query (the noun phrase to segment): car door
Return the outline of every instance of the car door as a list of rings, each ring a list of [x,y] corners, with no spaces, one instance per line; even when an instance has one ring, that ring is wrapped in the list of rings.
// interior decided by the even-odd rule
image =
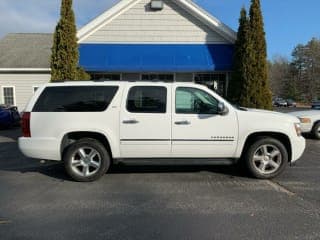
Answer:
[[[180,158],[229,158],[234,156],[236,150],[238,134],[238,127],[236,114],[233,109],[229,109],[229,113],[222,115],[218,114],[217,111],[219,102],[210,90],[205,88],[179,86],[177,85],[172,88],[173,101],[172,116],[172,156]]]
[[[129,83],[124,93],[126,100],[122,102],[120,118],[120,138],[121,158],[161,158],[170,157],[171,153],[171,85],[161,84],[155,84],[151,85],[146,83],[136,84],[138,83],[131,84]]]

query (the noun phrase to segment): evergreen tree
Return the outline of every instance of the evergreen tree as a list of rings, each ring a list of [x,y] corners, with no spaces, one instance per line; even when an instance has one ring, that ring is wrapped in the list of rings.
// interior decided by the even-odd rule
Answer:
[[[253,106],[257,108],[272,109],[272,95],[268,78],[267,54],[266,43],[263,18],[261,10],[260,0],[251,0],[250,14],[250,40],[252,44],[252,56],[253,58],[251,63],[252,65],[252,79],[253,81],[250,96]]]
[[[237,39],[235,43],[235,50],[233,62],[233,72],[231,78],[228,94],[229,100],[234,103],[239,103],[240,99],[240,95],[245,81],[246,75],[245,63],[248,53],[248,46],[249,22],[246,10],[244,7],[241,9],[239,21],[239,26],[237,34]]]
[[[62,0],[60,18],[55,30],[53,42],[51,61],[51,81],[68,80],[78,80],[80,76],[89,79],[88,73],[87,75],[82,68],[78,68],[79,56],[77,40],[76,36],[77,32],[74,13],[72,7],[72,0]]]
[[[77,70],[77,80],[90,80],[91,78],[91,77],[83,68],[79,67]]]
[[[233,102],[238,104],[241,106],[250,107],[252,108],[256,106],[253,96],[255,93],[254,80],[252,72],[253,72],[253,67],[252,62],[254,58],[253,55],[253,45],[251,39],[251,31],[249,19],[246,11],[244,7],[241,10],[239,22],[239,26],[236,43],[235,44],[234,69],[231,80],[230,88],[230,92],[229,99]]]
[[[268,69],[266,43],[263,20],[260,3],[260,0],[251,0],[251,4],[249,18],[247,17],[246,10],[242,7],[239,23],[239,28],[237,38],[235,45],[234,69],[230,85],[230,92],[229,97],[231,101],[239,103],[242,106],[253,108],[257,108],[272,109],[272,95],[268,78]]]
[[[244,49],[243,64],[242,70],[243,68],[243,81],[241,82],[242,86],[240,88],[240,98],[239,102],[241,107],[242,106],[252,108],[256,108],[257,106],[255,97],[256,95],[256,81],[255,77],[254,72],[255,65],[253,64],[254,60],[254,45],[251,38],[251,30],[249,22],[248,23],[248,28],[244,45]]]

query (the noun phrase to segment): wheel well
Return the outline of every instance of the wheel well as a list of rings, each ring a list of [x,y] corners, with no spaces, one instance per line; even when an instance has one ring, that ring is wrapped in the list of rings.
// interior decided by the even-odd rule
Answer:
[[[110,145],[108,140],[105,135],[95,132],[79,131],[81,132],[71,132],[64,135],[61,145],[61,156],[63,156],[64,152],[69,145],[78,140],[85,138],[89,138],[94,139],[100,142],[106,149],[110,155],[111,159],[112,157],[112,153]]]
[[[315,122],[314,123],[312,128],[314,129],[315,126],[320,123],[320,120],[319,120]]]
[[[242,153],[242,155],[245,153],[249,146],[250,146],[254,143],[257,138],[266,137],[271,137],[280,141],[284,145],[288,152],[288,156],[289,162],[291,162],[292,156],[292,150],[290,140],[288,136],[284,134],[280,133],[272,132],[257,132],[259,133],[254,133],[248,136],[245,143]]]

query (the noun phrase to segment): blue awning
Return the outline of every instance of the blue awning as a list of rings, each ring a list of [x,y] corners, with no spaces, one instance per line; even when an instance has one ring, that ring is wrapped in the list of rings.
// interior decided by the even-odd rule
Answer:
[[[80,44],[80,64],[86,71],[127,72],[193,72],[216,71],[228,71],[232,69],[233,45],[223,44],[209,44],[211,45],[199,44]]]

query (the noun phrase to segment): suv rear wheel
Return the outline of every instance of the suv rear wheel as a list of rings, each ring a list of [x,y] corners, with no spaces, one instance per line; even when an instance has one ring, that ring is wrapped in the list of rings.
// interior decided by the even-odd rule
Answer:
[[[103,145],[98,141],[94,139],[80,139],[68,147],[63,157],[65,168],[68,173],[74,180],[82,182],[89,182],[94,181],[98,179],[106,173],[110,166],[110,157],[107,151]]]
[[[249,171],[251,175],[259,179],[270,179],[275,177],[280,174],[284,170],[287,165],[288,161],[288,153],[286,148],[281,142],[276,139],[272,138],[267,138],[258,138],[247,150],[244,157],[245,162],[246,166]]]

